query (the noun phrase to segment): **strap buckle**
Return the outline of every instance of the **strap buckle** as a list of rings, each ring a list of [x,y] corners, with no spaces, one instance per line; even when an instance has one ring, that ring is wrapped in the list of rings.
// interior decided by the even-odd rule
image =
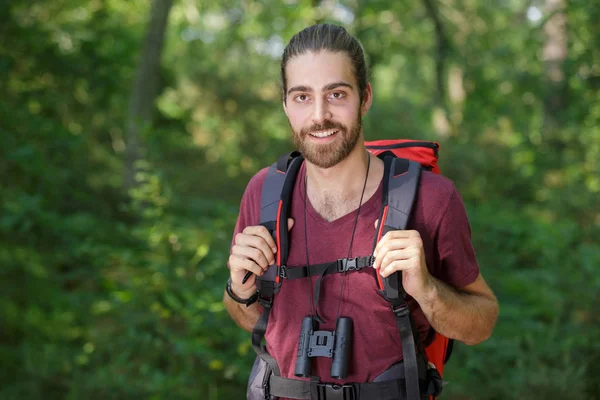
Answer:
[[[355,387],[355,386],[351,384],[341,385],[334,384],[316,383],[317,395],[317,400],[358,400],[358,392]]]
[[[337,264],[337,272],[353,271],[358,270],[359,270],[357,262],[357,258],[346,258],[344,259],[338,259]]]
[[[262,306],[267,308],[271,308],[273,303],[273,297],[275,296],[266,296],[258,292],[258,303]]]
[[[395,315],[399,317],[403,317],[407,315],[410,311],[407,303],[402,303],[404,304],[396,305],[392,305],[391,308]]]

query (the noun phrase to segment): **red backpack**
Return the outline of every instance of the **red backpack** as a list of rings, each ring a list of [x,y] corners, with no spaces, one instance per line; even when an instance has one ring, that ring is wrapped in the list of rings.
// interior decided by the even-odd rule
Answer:
[[[247,393],[249,399],[268,399],[282,397],[321,399],[359,399],[358,392],[361,398],[382,398],[395,390],[398,397],[409,400],[434,399],[441,393],[443,382],[441,378],[445,363],[451,354],[452,340],[432,330],[423,343],[412,325],[400,272],[385,278],[376,273],[379,289],[390,305],[396,317],[404,355],[404,367],[400,384],[396,381],[349,384],[342,386],[280,377],[279,367],[263,343],[274,298],[285,280],[306,277],[306,267],[315,273],[323,274],[350,271],[372,266],[373,256],[336,260],[337,266],[332,272],[320,265],[292,268],[286,267],[290,244],[288,239],[287,220],[295,180],[303,158],[297,151],[283,156],[269,168],[261,194],[260,223],[268,229],[277,244],[277,258],[264,275],[256,277],[258,301],[263,307],[263,311],[252,333],[252,344],[258,356],[251,373]],[[437,163],[439,144],[434,142],[409,140],[380,140],[365,143],[366,148],[384,161],[383,202],[373,248],[385,233],[391,230],[406,229],[419,184],[422,169],[440,174]]]

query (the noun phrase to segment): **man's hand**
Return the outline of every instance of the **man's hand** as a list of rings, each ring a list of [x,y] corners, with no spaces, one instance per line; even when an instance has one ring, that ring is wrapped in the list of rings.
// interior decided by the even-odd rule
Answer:
[[[403,271],[402,276],[402,284],[407,294],[417,299],[428,293],[432,287],[432,277],[427,270],[422,239],[418,231],[414,230],[397,230],[388,232],[377,244],[374,253],[375,261],[373,267],[380,273],[382,277],[387,277],[396,272]]]
[[[249,226],[235,236],[234,242],[229,259],[230,272],[232,283],[232,291],[238,296],[242,298],[247,298],[253,295],[256,290],[255,284],[256,278],[254,277],[263,275],[270,265],[275,264],[275,254],[277,250],[276,244],[267,229],[263,226],[258,226]],[[244,285],[242,282],[243,278],[247,271],[254,273]],[[294,224],[294,220],[288,217],[288,230],[290,230]]]
[[[395,272],[402,271],[402,283],[406,292],[416,300],[428,321],[436,331],[450,338],[459,340],[470,345],[478,344],[490,337],[498,316],[498,304],[494,295],[480,274],[473,282],[461,288],[454,288],[432,276],[427,270],[422,239],[418,231],[412,230],[403,231],[389,231],[377,244],[374,252],[375,260],[373,266],[381,276],[386,277]]]

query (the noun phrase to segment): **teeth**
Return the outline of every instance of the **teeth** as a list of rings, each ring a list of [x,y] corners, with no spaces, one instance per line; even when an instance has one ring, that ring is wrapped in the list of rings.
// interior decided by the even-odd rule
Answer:
[[[338,131],[336,130],[329,130],[325,131],[320,131],[311,133],[311,137],[312,136],[319,138],[323,138],[332,135]]]

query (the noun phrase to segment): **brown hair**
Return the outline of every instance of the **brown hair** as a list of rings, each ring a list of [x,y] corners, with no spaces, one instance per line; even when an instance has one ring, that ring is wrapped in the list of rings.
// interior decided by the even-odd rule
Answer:
[[[360,42],[346,31],[344,27],[328,24],[317,24],[306,28],[293,36],[284,50],[281,65],[281,73],[283,101],[285,102],[287,89],[286,74],[286,68],[288,61],[294,57],[302,55],[308,52],[318,52],[325,50],[336,53],[339,52],[345,53],[350,59],[358,86],[361,103],[363,99],[363,94],[368,82],[367,75],[367,66],[365,60],[364,51]]]

